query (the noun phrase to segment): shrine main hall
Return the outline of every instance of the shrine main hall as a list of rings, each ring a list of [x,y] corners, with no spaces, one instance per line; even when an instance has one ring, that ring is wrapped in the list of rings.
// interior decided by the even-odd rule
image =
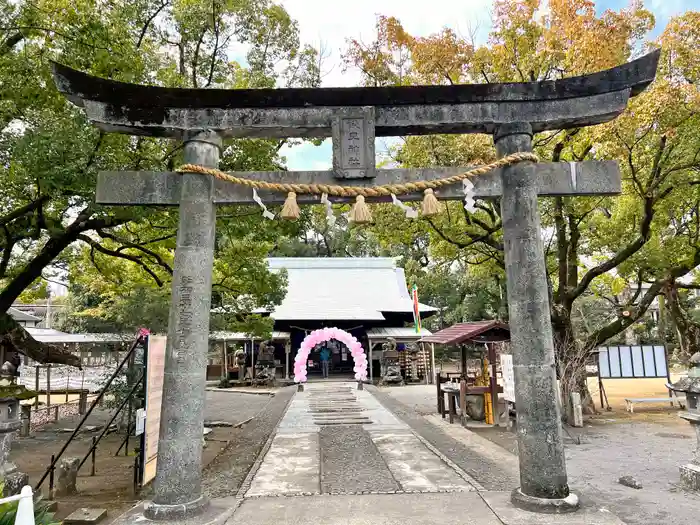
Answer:
[[[269,270],[276,273],[286,269],[288,283],[285,298],[272,311],[258,310],[254,312],[274,318],[272,338],[277,378],[292,377],[293,360],[304,338],[312,331],[326,327],[337,327],[350,333],[360,341],[371,364],[369,378],[379,378],[383,343],[393,338],[400,353],[408,344],[416,343],[431,333],[424,329],[417,333],[414,326],[414,305],[403,268],[398,267],[393,258],[368,257],[338,258],[268,258]],[[332,341],[328,346],[331,353],[330,376],[351,376],[354,364],[349,352],[342,344]],[[251,346],[257,348],[258,340],[252,340],[244,334],[230,333],[213,333],[211,340],[218,342],[226,341],[230,356],[233,345],[244,348],[249,355]],[[428,344],[419,358],[418,374],[423,381],[434,366]],[[308,371],[310,379],[321,376],[319,351],[309,354]],[[424,319],[436,313],[436,308],[419,303],[420,317]],[[222,361],[211,359],[208,375],[211,379],[218,377],[220,369],[214,364]],[[229,357],[229,371],[236,366]],[[284,351],[288,345],[290,350],[289,360]],[[284,373],[287,361],[290,368]]]

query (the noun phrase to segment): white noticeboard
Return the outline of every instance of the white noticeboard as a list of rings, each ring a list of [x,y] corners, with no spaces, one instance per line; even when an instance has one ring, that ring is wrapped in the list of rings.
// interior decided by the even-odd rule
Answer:
[[[501,354],[500,356],[502,376],[504,384],[503,388],[504,394],[504,399],[508,402],[515,403],[515,389],[513,365],[512,355],[508,354]]]
[[[142,484],[145,485],[155,478],[156,470],[162,399],[164,370],[167,338],[163,336],[149,336],[147,354],[147,373],[145,434],[144,455],[144,464]]]
[[[145,430],[145,426],[146,416],[145,410],[143,408],[136,410],[136,418],[135,431],[134,435],[137,436],[144,434]]]

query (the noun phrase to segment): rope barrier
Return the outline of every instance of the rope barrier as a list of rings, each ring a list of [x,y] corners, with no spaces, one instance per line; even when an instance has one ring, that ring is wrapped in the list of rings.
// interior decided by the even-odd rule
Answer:
[[[341,197],[375,197],[397,195],[418,192],[454,184],[469,178],[477,177],[496,169],[513,165],[522,162],[539,162],[537,154],[526,152],[512,154],[485,165],[467,171],[456,175],[434,180],[372,186],[352,186],[317,184],[277,183],[250,179],[234,176],[220,170],[192,164],[185,164],[175,170],[179,173],[195,173],[209,175],[221,180],[255,189],[260,189],[278,192],[293,192],[297,194],[311,194],[320,195],[324,194]]]
[[[186,164],[177,168],[176,172],[208,175],[220,180],[248,187],[253,190],[253,200],[263,208],[263,215],[270,219],[275,216],[266,209],[256,190],[264,190],[289,193],[280,214],[283,219],[296,220],[300,215],[300,210],[296,200],[296,194],[311,194],[320,195],[327,201],[328,196],[345,197],[356,197],[356,202],[350,213],[349,219],[357,224],[372,222],[371,213],[365,201],[365,197],[391,197],[393,202],[398,203],[397,195],[423,191],[422,216],[427,217],[433,216],[440,212],[440,205],[434,193],[435,189],[461,182],[465,183],[466,205],[468,210],[472,209],[473,198],[469,196],[469,187],[473,188],[472,184],[467,180],[487,173],[496,169],[514,165],[521,162],[538,162],[539,158],[534,153],[522,152],[512,154],[485,165],[455,175],[433,180],[423,180],[412,182],[371,186],[347,186],[335,184],[318,184],[276,183],[251,179],[235,176],[217,169],[193,164]]]

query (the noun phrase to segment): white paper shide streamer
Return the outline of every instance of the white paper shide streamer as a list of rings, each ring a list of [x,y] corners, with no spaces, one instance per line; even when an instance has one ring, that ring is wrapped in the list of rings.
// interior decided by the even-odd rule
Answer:
[[[464,202],[465,202],[464,206],[465,210],[471,213],[477,212],[476,211],[474,195],[474,186],[470,179],[466,177],[463,181],[463,186],[465,197]]]
[[[336,218],[333,212],[332,205],[326,193],[321,194],[321,203],[325,205],[326,211],[326,219],[328,227],[331,228],[335,225]]]
[[[391,196],[393,204],[401,208],[405,212],[405,216],[412,219],[417,218],[418,214],[417,210],[405,204],[398,199],[396,195],[392,193]]]
[[[269,211],[264,204],[258,194],[256,189],[254,187],[253,190],[253,200],[262,208],[263,212],[263,217],[264,217],[270,220],[274,220],[275,217],[274,214]]]

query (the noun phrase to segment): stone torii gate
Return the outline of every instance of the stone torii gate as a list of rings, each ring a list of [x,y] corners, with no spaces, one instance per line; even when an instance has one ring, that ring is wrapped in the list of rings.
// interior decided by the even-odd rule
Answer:
[[[349,88],[232,90],[178,89],[136,85],[96,78],[54,63],[54,77],[59,90],[85,110],[89,119],[104,131],[184,140],[184,162],[216,169],[224,138],[333,137],[333,170],[327,171],[233,173],[240,177],[264,181],[368,186],[436,179],[462,172],[466,168],[375,169],[374,137],[454,133],[492,133],[499,157],[532,150],[532,133],[600,124],[614,118],[624,110],[629,99],[642,91],[654,80],[659,50],[624,65],[591,75],[544,82],[474,85]],[[578,499],[569,492],[560,419],[544,255],[537,201],[538,195],[613,195],[620,192],[620,174],[616,162],[590,162],[574,163],[517,163],[474,179],[474,198],[501,198],[512,347],[515,373],[520,475],[520,487],[513,492],[512,501],[517,506],[543,512],[567,512],[577,509]],[[253,204],[252,190],[202,174],[166,172],[108,172],[99,174],[96,201],[108,205],[171,205],[180,207],[169,323],[157,473],[154,499],[144,510],[148,519],[171,520],[201,513],[208,504],[201,490],[201,446],[216,210],[217,204]],[[463,199],[465,194],[461,183],[434,190],[439,199]],[[285,195],[259,190],[259,195],[265,203],[282,203]],[[318,203],[318,196],[299,195],[299,203]],[[402,200],[419,200],[422,194],[403,194]],[[384,196],[367,201],[389,200]]]

